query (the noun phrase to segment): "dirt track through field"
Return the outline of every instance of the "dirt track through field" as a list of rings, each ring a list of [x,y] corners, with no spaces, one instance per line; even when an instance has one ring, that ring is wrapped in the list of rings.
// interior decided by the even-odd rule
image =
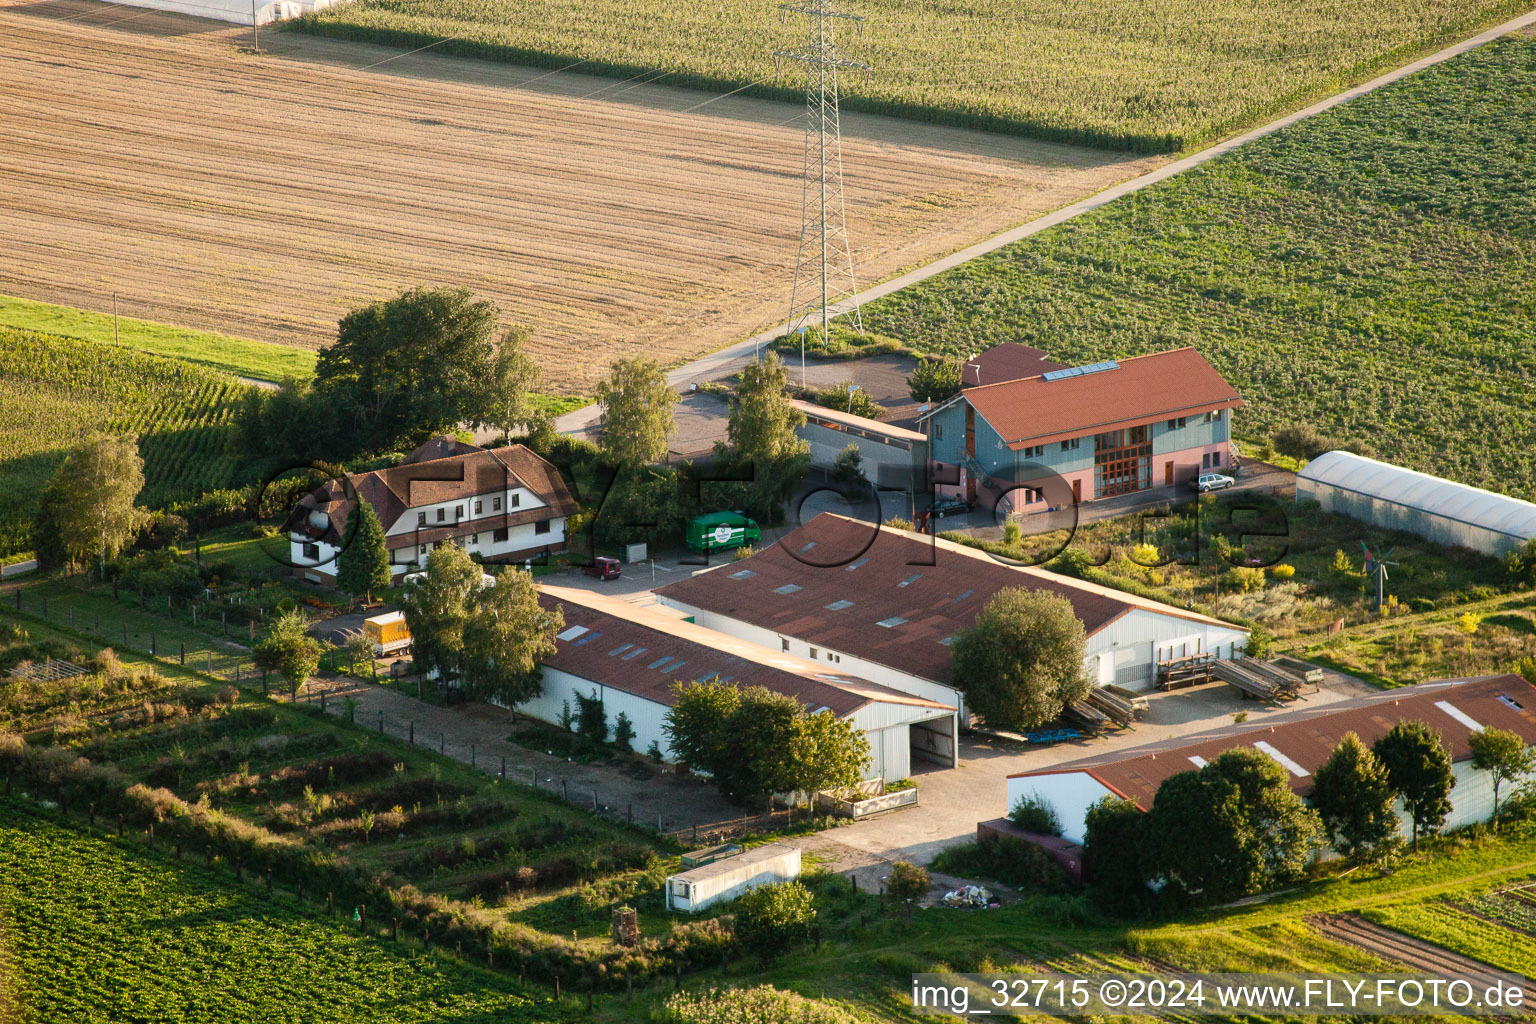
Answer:
[[[1453,952],[1442,947],[1371,922],[1354,914],[1322,914],[1313,918],[1312,923],[1324,935],[1391,960],[1395,960],[1419,971],[1447,976],[1482,976],[1508,973],[1481,961]],[[1536,985],[1526,978],[1524,986],[1524,1006],[1536,1006]]]
[[[465,286],[502,307],[506,319],[532,323],[552,384],[587,389],[615,353],[642,349],[674,362],[717,348],[771,322],[784,308],[800,214],[802,139],[794,106],[731,96],[689,113],[707,94],[398,51],[271,30],[262,32],[263,57],[244,52],[250,29],[83,0],[0,2],[0,292],[105,310],[117,292],[125,314],[309,347],[326,343],[346,309],[415,284]],[[1138,158],[852,114],[844,122],[850,228],[865,283],[925,261],[1154,166],[1159,158]]]

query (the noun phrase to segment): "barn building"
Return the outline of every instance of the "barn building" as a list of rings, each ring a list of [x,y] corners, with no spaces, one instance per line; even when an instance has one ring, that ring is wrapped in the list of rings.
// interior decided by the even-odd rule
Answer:
[[[666,713],[675,701],[673,689],[679,681],[717,681],[764,688],[794,697],[814,713],[834,713],[865,733],[873,757],[865,777],[895,781],[909,777],[916,765],[949,768],[958,765],[956,706],[875,684],[857,676],[780,652],[767,650],[666,613],[584,590],[544,585],[540,602],[563,610],[565,628],[557,635],[556,653],[543,664],[543,695],[517,707],[518,711],[547,722],[559,722],[563,707],[577,708],[576,695],[602,700],[610,728],[623,712],[635,729],[634,748],[645,752],[654,741],[669,761],[675,759],[663,727]]]
[[[824,513],[747,559],[710,569],[656,591],[661,601],[710,629],[959,709],[966,723],[963,694],[951,683],[951,645],[993,595],[1003,588],[1020,586],[1057,593],[1069,601],[1088,633],[1086,667],[1094,681],[1140,690],[1152,689],[1157,662],[1202,653],[1228,658],[1246,648],[1247,630],[1229,623],[1102,586],[1040,569],[1009,565],[982,551],[942,539]]]
[[[1187,485],[1201,473],[1230,469],[1233,413],[1244,404],[1238,394],[1193,347],[1064,369],[1048,362],[1038,350],[1012,344],[984,353],[967,365],[962,379],[968,383],[958,396],[923,414],[918,422],[930,436],[931,474],[939,493],[993,506],[1006,499],[1013,512],[1030,512],[1155,488]]]
[[[1330,451],[1309,462],[1296,477],[1297,500],[1314,500],[1327,512],[1348,516],[1383,528],[1415,534],[1444,545],[1455,546],[1499,557],[1536,538],[1536,504],[1346,452]]]
[[[254,0],[191,0],[119,0],[123,5],[183,14],[241,25],[266,25],[275,21],[295,17],[331,6],[336,0]]]
[[[1440,733],[1452,753],[1455,785],[1451,795],[1453,809],[1445,825],[1452,828],[1487,820],[1492,814],[1492,786],[1488,773],[1471,768],[1469,736],[1484,726],[1516,732],[1536,744],[1536,688],[1515,674],[1423,683],[1269,717],[1261,722],[1227,726],[1146,746],[1105,752],[1043,770],[1014,774],[1007,779],[1004,813],[1023,797],[1036,796],[1056,810],[1065,840],[1083,843],[1087,809],[1108,795],[1129,799],[1148,811],[1161,783],[1173,774],[1199,768],[1226,750],[1253,746],[1286,767],[1293,790],[1305,797],[1311,791],[1313,776],[1347,732],[1355,732],[1368,746],[1401,721],[1421,720]],[[1412,820],[1400,810],[1407,833]]]
[[[809,444],[812,466],[829,471],[849,443],[857,447],[862,457],[865,476],[873,484],[889,490],[907,490],[925,489],[924,476],[928,455],[927,436],[916,430],[831,409],[820,405],[793,399],[790,403],[805,416],[805,424],[797,430],[797,435]]]

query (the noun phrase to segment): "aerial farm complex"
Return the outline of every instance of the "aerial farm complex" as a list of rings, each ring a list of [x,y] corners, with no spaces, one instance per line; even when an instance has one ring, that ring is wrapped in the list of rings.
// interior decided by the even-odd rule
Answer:
[[[0,589],[0,1022],[225,1021],[573,1024],[878,1024],[1002,1014],[1087,1020],[1509,1017],[1536,1005],[1536,561],[1536,0],[1422,0],[1351,4],[868,0],[563,3],[556,0],[0,0]]]

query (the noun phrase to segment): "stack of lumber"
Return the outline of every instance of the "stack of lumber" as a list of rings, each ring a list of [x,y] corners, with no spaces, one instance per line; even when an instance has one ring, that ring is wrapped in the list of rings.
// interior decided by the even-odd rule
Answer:
[[[1159,663],[1157,670],[1157,688],[1165,691],[1208,683],[1211,678],[1211,668],[1212,658],[1208,653],[1181,658]]]
[[[1299,676],[1278,666],[1250,658],[1239,658],[1217,662],[1210,667],[1212,675],[1247,694],[1263,700],[1275,702],[1296,699],[1305,681]]]
[[[1085,701],[1122,727],[1129,727],[1139,716],[1137,709],[1131,702],[1101,687],[1093,687]]]
[[[1110,722],[1110,717],[1086,700],[1071,702],[1064,710],[1063,718],[1074,723],[1087,733],[1095,734],[1103,730]]]

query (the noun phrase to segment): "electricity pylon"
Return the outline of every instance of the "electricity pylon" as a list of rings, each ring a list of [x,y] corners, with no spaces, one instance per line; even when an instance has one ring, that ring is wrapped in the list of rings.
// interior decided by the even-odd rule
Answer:
[[[838,20],[850,22],[862,31],[863,17],[842,11],[832,0],[806,0],[780,5],[781,20],[793,13],[809,17],[809,34],[804,48],[775,51],[775,61],[792,60],[807,66],[807,119],[804,154],[802,224],[787,329],[790,335],[819,320],[824,344],[829,337],[830,307],[856,294],[853,259],[845,222],[837,74],[843,69],[869,71],[869,64],[838,53],[833,30]],[[856,303],[850,311],[854,328],[863,331],[860,313]],[[804,336],[802,332],[802,368],[804,364]]]

